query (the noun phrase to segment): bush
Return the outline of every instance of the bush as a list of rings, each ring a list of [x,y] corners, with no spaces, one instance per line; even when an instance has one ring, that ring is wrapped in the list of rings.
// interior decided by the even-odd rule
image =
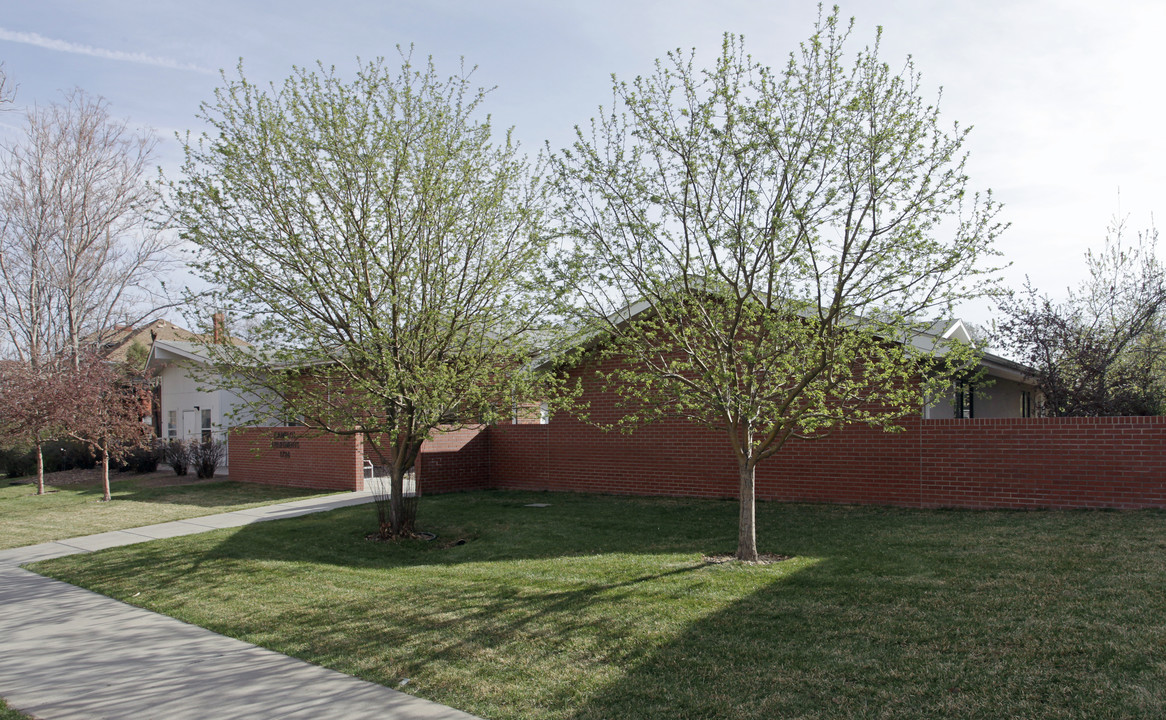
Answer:
[[[188,445],[180,440],[175,439],[171,439],[163,445],[162,453],[163,461],[173,469],[178,477],[187,475],[189,465],[191,461],[190,452]]]
[[[202,442],[192,442],[190,446],[191,463],[195,468],[197,478],[212,478],[217,468],[225,456],[226,448],[224,444],[214,440]]]
[[[73,440],[46,442],[43,447],[44,461],[44,472],[48,473],[73,469],[90,469],[96,466],[96,456],[86,444]],[[17,445],[0,448],[0,473],[12,477],[30,476],[36,474],[36,452],[35,447],[24,445]]]
[[[138,473],[152,473],[158,469],[161,453],[161,449],[158,443],[143,447],[135,447],[115,464],[117,470]]]
[[[75,469],[91,469],[96,467],[98,460],[97,456],[88,444],[70,439],[45,443],[45,472],[51,472]],[[35,464],[35,455],[32,460]]]
[[[9,477],[19,477],[35,473],[35,459],[34,450],[22,445],[0,448],[0,471]]]

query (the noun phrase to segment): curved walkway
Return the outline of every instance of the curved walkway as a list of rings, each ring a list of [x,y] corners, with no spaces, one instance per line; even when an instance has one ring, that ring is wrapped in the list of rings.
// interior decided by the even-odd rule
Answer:
[[[298,660],[18,568],[21,563],[322,511],[372,501],[367,492],[304,500],[0,551],[0,694],[10,706],[46,720],[84,719],[187,720],[242,718],[261,720],[280,718],[411,720],[476,720],[474,716],[376,684]]]

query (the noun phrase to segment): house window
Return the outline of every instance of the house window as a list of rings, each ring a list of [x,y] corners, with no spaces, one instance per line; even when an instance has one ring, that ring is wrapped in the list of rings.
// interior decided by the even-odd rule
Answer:
[[[167,421],[166,438],[177,438],[177,410],[170,410],[167,414]]]
[[[540,424],[549,424],[550,415],[549,404],[545,401],[540,403],[539,410],[539,420]]]
[[[1021,405],[1020,409],[1022,418],[1029,418],[1033,417],[1032,410],[1032,394],[1028,391],[1022,391],[1020,401]]]
[[[210,442],[213,438],[211,420],[211,409],[201,409],[201,434],[203,442]]]
[[[954,402],[954,417],[958,419],[969,419],[974,418],[974,385],[966,383],[960,383],[957,387]]]

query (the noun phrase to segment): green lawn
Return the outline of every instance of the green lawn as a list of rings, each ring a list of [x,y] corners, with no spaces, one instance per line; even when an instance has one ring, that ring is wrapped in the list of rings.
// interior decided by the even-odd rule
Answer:
[[[31,716],[29,716],[16,710],[9,708],[3,698],[0,698],[0,720],[31,720]]]
[[[0,550],[13,547],[236,510],[321,494],[317,491],[226,481],[149,488],[149,481],[158,477],[129,475],[111,482],[113,502],[101,502],[102,493],[99,484],[48,487],[46,495],[36,496],[34,485],[12,485],[6,480],[0,480]]]
[[[758,508],[761,550],[795,556],[770,566],[708,565],[701,555],[734,549],[736,504],[723,502],[490,492],[429,497],[423,500],[420,525],[439,534],[431,543],[384,544],[364,540],[376,523],[369,506],[64,558],[34,565],[37,570],[209,628],[352,674],[411,692],[488,718],[1160,718],[1166,715],[1166,514],[1154,512],[970,512],[766,504]]]

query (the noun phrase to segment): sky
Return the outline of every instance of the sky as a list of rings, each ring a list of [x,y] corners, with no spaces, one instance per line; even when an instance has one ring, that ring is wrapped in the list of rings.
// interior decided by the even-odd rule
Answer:
[[[812,32],[818,4],[801,0],[551,1],[521,0],[280,0],[201,0],[195,3],[158,0],[0,0],[0,61],[17,92],[14,111],[0,114],[0,139],[12,141],[21,128],[23,108],[60,101],[63,92],[76,87],[107,100],[113,115],[161,137],[157,160],[164,174],[177,174],[181,155],[175,133],[202,132],[197,110],[241,61],[250,82],[281,82],[294,68],[322,63],[349,74],[360,59],[397,58],[397,46],[414,47],[415,57],[432,56],[440,72],[451,74],[464,59],[478,85],[494,88],[485,105],[497,126],[510,127],[527,151],[570,144],[574,125],[585,123],[611,100],[611,74],[626,80],[651,72],[654,60],[679,47],[709,59],[719,50],[723,33],[744,34],[746,48],[759,60],[778,67]],[[1008,263],[1005,284],[1017,288],[1028,280],[1056,298],[1085,278],[1084,251],[1100,247],[1114,218],[1125,218],[1128,234],[1150,228],[1166,197],[1165,59],[1166,4],[1159,1],[993,0],[946,2],[919,0],[862,0],[841,5],[843,15],[856,18],[852,50],[871,43],[882,26],[881,56],[895,68],[911,55],[932,99],[942,88],[941,117],[973,128],[966,146],[972,188],[991,189],[1004,206],[1002,219],[1011,224],[996,244]],[[965,319],[986,324],[994,315],[988,303],[961,307]]]

